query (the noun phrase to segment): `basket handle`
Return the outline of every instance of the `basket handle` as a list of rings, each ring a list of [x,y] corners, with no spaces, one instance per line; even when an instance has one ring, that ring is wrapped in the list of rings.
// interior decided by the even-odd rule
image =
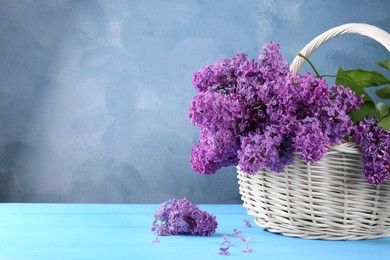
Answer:
[[[339,35],[350,33],[354,33],[366,36],[371,38],[375,40],[381,44],[390,52],[390,34],[383,30],[377,27],[371,25],[360,23],[348,23],[331,29],[323,33],[315,38],[310,42],[302,49],[300,53],[306,57],[308,57],[323,44],[329,40]],[[293,61],[289,69],[295,73],[299,72],[301,68],[305,61],[306,60],[298,56],[293,60]]]

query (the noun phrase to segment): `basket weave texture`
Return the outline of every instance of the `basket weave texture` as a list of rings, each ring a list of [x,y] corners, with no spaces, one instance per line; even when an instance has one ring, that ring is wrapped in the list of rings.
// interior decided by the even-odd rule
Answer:
[[[311,239],[342,240],[348,240],[369,239],[390,236],[390,180],[379,186],[371,186],[361,175],[363,163],[360,147],[351,143],[344,144],[331,147],[319,162],[311,163],[302,160],[296,156],[294,164],[286,167],[283,173],[273,173],[266,170],[261,170],[255,175],[244,174],[238,167],[238,176],[239,190],[243,201],[243,205],[247,210],[248,214],[253,215],[255,223],[271,232],[278,233],[289,236]],[[363,24],[348,24],[332,29],[317,37],[304,48],[301,53],[307,57],[323,43],[331,38],[344,33],[358,33],[373,38],[390,50],[390,35],[379,28]],[[299,71],[303,61],[296,58],[290,68],[294,71]]]

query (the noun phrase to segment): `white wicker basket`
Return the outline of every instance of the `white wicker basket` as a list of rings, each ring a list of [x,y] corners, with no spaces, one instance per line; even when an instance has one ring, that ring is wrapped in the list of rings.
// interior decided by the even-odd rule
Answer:
[[[254,216],[255,223],[271,232],[278,233],[289,236],[311,239],[342,240],[348,240],[369,239],[390,236],[390,180],[375,188],[362,178],[362,157],[359,147],[353,144],[347,143],[330,148],[321,161],[313,164],[308,163],[296,157],[294,164],[287,167],[283,173],[274,173],[263,170],[252,176],[244,173],[238,168],[239,189],[242,196],[243,204],[249,214]],[[326,41],[338,35],[346,33],[356,33],[370,37],[379,42],[390,51],[390,34],[374,26],[363,24],[346,24],[341,26],[333,28],[314,39],[300,52],[307,57]],[[297,56],[289,68],[293,71],[298,72],[305,60]]]

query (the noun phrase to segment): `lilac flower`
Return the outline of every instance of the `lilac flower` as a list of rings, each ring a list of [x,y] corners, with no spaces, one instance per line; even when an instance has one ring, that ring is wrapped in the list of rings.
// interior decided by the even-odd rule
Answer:
[[[198,143],[193,146],[191,157],[191,163],[194,170],[202,174],[211,174],[215,172],[222,167],[225,167],[237,164],[237,157],[236,153],[239,148],[239,141],[235,135],[231,132],[227,130],[223,130],[213,133],[212,133],[207,129],[205,128],[201,130],[201,135]]]
[[[225,93],[235,89],[236,85],[236,78],[239,73],[238,69],[242,63],[246,61],[246,54],[238,54],[231,59],[225,58],[214,64],[205,67],[201,69],[193,75],[192,82],[198,92],[212,91]]]
[[[211,234],[215,233],[215,231],[217,226],[216,217],[207,213],[207,212],[202,211],[204,212],[200,212],[199,216],[197,218],[193,218],[194,223],[194,227],[191,233],[194,235],[197,235],[208,236]]]
[[[370,118],[366,118],[359,122],[355,127],[352,134],[353,139],[356,143],[361,145],[364,163],[363,168],[363,176],[371,185],[379,185],[388,179],[390,168],[390,132],[388,132],[382,128],[376,125],[377,120],[374,116]]]
[[[266,159],[263,155],[267,153],[266,148],[267,150],[267,144],[263,135],[261,134],[250,134],[241,138],[241,148],[238,152],[239,163],[241,170],[249,174],[254,174],[258,172],[261,168],[265,166],[265,159]]]
[[[226,242],[229,247],[231,242],[228,240],[228,239],[227,235],[225,235],[223,236],[224,242],[221,243],[221,245],[225,244]]]
[[[308,117],[302,121],[302,126],[298,131],[296,136],[294,140],[296,151],[300,152],[302,158],[309,162],[315,162],[320,160],[326,152],[327,149],[330,145],[330,138],[326,134],[323,128],[322,122],[318,118]]]
[[[222,129],[228,130],[238,134],[244,131],[250,117],[250,109],[242,98],[237,94],[232,93],[225,95],[213,92],[203,92],[196,95],[193,99],[191,104],[189,116],[194,125],[202,128],[206,128],[211,132],[216,132]]]
[[[262,168],[275,172],[282,172],[285,166],[293,163],[294,153],[299,152],[302,158],[309,162],[315,162],[321,159],[330,145],[342,143],[344,137],[350,134],[353,126],[348,112],[359,108],[362,102],[362,97],[356,98],[353,91],[342,86],[334,86],[329,89],[325,79],[317,78],[310,74],[294,74],[289,71],[288,62],[282,57],[278,43],[271,42],[265,45],[261,51],[257,61],[253,60],[248,60],[244,54],[238,54],[230,59],[224,59],[214,64],[205,67],[194,74],[193,83],[195,87],[199,92],[192,100],[189,117],[194,125],[201,128],[199,142],[194,145],[191,155],[191,165],[196,172],[203,174],[213,174],[220,168],[239,164],[242,171],[251,174],[255,174]]]
[[[222,255],[227,255],[230,253],[227,251],[230,247],[231,243],[228,239],[227,235],[225,235],[223,236],[224,242],[221,243],[221,245],[225,244],[226,242],[227,246],[225,247],[221,247],[220,250],[219,254]]]
[[[218,249],[220,250],[219,254],[222,255],[227,255],[225,256],[229,255],[229,250],[228,252],[229,247],[225,247],[225,248],[222,247]]]
[[[293,163],[293,153],[294,149],[291,145],[291,138],[280,133],[276,127],[269,126],[264,133],[255,133],[241,138],[241,150],[238,151],[239,167],[245,172],[249,174],[256,174],[263,167],[275,172],[279,172],[283,170],[283,166]]]
[[[246,244],[246,247],[241,251],[243,252],[250,253],[254,250],[253,249],[248,247],[248,244],[251,238],[252,237],[249,237],[245,239],[244,237],[240,237],[240,242],[242,242]]]
[[[341,85],[336,85],[331,88],[331,98],[333,105],[334,105],[339,108],[338,112],[356,110],[360,108],[360,107],[363,102],[363,95],[358,98],[357,98],[355,94],[350,88],[346,88]]]
[[[160,239],[159,241],[158,236],[157,234],[156,237],[153,241],[152,239],[152,243],[160,243]]]
[[[242,235],[239,239],[240,242],[248,243],[250,241],[251,237],[246,238],[246,240]]]
[[[279,78],[284,77],[289,71],[289,67],[288,63],[282,56],[280,52],[280,45],[274,42],[268,42],[263,48],[260,52],[258,59],[260,68],[264,78],[268,81],[275,81]]]
[[[246,219],[243,219],[244,223],[243,226],[248,227],[246,228],[251,228],[252,226],[251,225],[251,221]]]
[[[162,224],[157,224],[157,221],[160,220],[156,218],[152,224],[152,226],[151,230],[157,235],[165,236],[170,235],[170,232],[169,227],[167,223],[169,222],[165,221],[161,221]]]
[[[257,105],[257,104],[261,103],[261,99],[259,93],[261,86],[265,82],[264,75],[260,70],[260,66],[256,61],[252,60],[248,60],[241,65],[239,69],[240,72],[237,78],[237,82],[236,93],[243,97],[247,104],[252,107]]]
[[[363,96],[357,98],[352,90],[344,87],[340,85],[336,85],[330,88],[331,94],[330,99],[327,105],[323,109],[321,117],[321,121],[325,123],[326,128],[326,132],[330,139],[330,144],[339,144],[344,136],[350,135],[352,128],[352,122],[350,117],[346,112],[359,109],[363,101]]]
[[[247,247],[243,249],[242,248],[242,252],[250,253],[254,250],[251,248]]]
[[[232,236],[236,237],[240,237],[242,233],[242,232],[236,229],[234,229],[233,232]]]
[[[180,200],[175,200],[175,199],[162,203],[155,213],[155,220],[153,221],[151,230],[157,235],[165,236],[179,234],[199,235],[206,236],[215,233],[217,226],[217,222],[215,216],[212,215],[200,210],[197,205],[192,204],[190,201],[184,198]],[[155,240],[157,243],[158,237]]]

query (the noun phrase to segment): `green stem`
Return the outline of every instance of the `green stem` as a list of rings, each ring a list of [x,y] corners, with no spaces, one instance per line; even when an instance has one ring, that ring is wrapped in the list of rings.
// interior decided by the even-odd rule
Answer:
[[[310,65],[314,71],[317,77],[320,78],[322,77],[320,75],[314,66],[309,59],[300,53],[299,52],[298,56],[306,60]]]
[[[325,75],[321,75],[321,79],[323,77],[331,77],[336,78],[337,76],[338,75],[333,75],[323,74]]]

